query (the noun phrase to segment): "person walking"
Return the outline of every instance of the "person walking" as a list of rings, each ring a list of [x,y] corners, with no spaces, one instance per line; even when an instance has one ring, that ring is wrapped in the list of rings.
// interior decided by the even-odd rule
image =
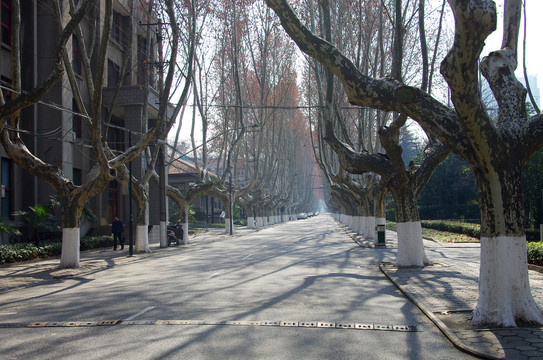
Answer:
[[[117,215],[114,216],[114,220],[112,223],[112,232],[113,236],[114,244],[113,250],[117,250],[117,240],[118,240],[122,251],[124,248],[124,226],[122,220],[121,221]]]

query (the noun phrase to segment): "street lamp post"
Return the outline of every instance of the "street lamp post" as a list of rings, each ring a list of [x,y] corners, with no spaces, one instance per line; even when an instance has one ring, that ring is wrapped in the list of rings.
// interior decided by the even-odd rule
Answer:
[[[132,199],[132,161],[130,161],[129,164],[129,256],[133,256],[133,222]],[[132,144],[131,142],[132,132],[133,131],[129,130],[129,148],[130,148]]]
[[[229,235],[233,236],[233,215],[234,217],[233,211],[232,192],[232,172],[230,169],[229,180],[229,207],[230,211],[229,228]]]

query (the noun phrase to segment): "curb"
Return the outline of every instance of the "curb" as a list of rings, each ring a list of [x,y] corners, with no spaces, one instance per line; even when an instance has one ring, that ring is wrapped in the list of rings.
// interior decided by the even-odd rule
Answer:
[[[484,359],[494,360],[498,359],[502,359],[486,353],[483,353],[469,346],[465,345],[459,337],[438,318],[434,314],[431,310],[426,307],[422,302],[417,301],[415,297],[410,292],[406,291],[390,276],[385,268],[386,264],[380,262],[379,268],[384,275],[412,302],[433,322],[455,347],[464,352],[478,357]]]

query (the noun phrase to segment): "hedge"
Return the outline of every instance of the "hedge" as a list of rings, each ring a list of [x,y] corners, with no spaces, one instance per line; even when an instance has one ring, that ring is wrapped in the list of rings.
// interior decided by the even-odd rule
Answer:
[[[527,245],[528,261],[531,265],[532,264],[540,266],[543,266],[543,243],[541,242],[528,242]]]
[[[421,225],[422,227],[441,231],[445,231],[454,233],[463,234],[476,238],[480,238],[480,224],[469,223],[457,221],[442,221],[422,220]]]
[[[32,243],[21,243],[4,245],[0,245],[0,264],[24,261],[53,256],[57,256],[61,254],[62,244],[59,239],[53,240],[43,241],[39,247]],[[100,236],[85,237],[80,240],[80,251],[98,248],[108,247],[113,246],[113,240],[111,236],[105,235]]]

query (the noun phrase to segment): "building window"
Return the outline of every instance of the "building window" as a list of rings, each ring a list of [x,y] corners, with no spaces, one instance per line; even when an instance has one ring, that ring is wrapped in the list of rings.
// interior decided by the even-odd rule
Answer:
[[[72,38],[72,66],[73,70],[76,74],[81,75],[82,67],[81,55],[79,43],[76,37],[74,35]]]
[[[121,25],[122,17],[119,13],[114,11],[113,14],[112,26],[111,33],[111,38],[119,44],[121,44],[121,29],[122,29]]]
[[[1,40],[4,44],[11,45],[11,19],[10,0],[1,0]]]
[[[79,116],[80,110],[74,98],[72,101],[72,107],[73,111],[72,118],[72,130],[76,138],[82,138],[82,119],[80,115]]]
[[[108,87],[116,87],[119,82],[120,75],[120,71],[118,66],[112,61],[108,59]]]
[[[83,185],[82,184],[82,171],[81,169],[73,168],[73,180],[74,185],[79,186]]]
[[[3,220],[8,220],[12,218],[12,180],[12,160],[5,158],[1,158],[1,179],[2,183],[1,206],[1,214]]]

